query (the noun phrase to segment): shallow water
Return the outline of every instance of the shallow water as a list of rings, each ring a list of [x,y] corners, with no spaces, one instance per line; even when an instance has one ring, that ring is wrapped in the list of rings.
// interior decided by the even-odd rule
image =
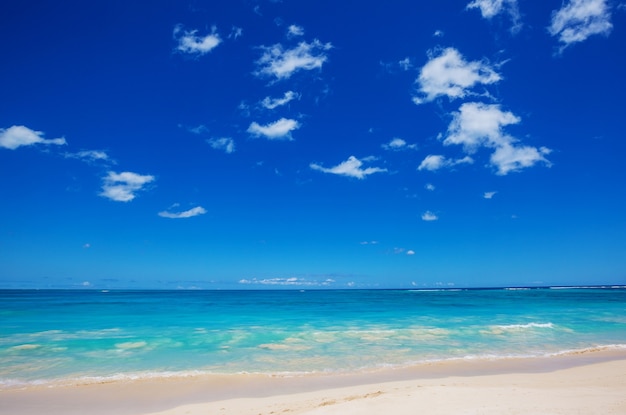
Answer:
[[[0,290],[0,383],[5,388],[42,383],[87,382],[114,379],[173,376],[208,373],[246,373],[291,374],[359,371],[385,367],[400,367],[422,362],[452,359],[484,359],[556,355],[578,350],[601,348],[626,348],[626,290],[622,287],[607,288],[450,290],[432,291],[400,290],[240,291],[130,291]]]

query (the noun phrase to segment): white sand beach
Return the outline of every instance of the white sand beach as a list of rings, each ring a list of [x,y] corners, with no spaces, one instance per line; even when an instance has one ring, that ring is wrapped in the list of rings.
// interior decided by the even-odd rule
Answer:
[[[372,415],[377,414],[483,415],[522,414],[534,415],[575,414],[626,414],[626,352],[599,352],[573,356],[499,361],[450,362],[405,369],[355,375],[316,376],[302,378],[247,376],[150,380],[65,387],[44,387],[0,392],[0,413],[8,415],[63,414],[197,415],[229,414],[236,415],[303,414],[311,415],[348,414]]]

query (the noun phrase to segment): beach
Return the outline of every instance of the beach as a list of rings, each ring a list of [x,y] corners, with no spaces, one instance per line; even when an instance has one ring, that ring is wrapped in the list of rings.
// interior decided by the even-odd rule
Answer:
[[[326,414],[413,414],[417,413],[440,414],[626,414],[626,351],[592,351],[585,353],[546,358],[446,362],[393,370],[351,374],[290,377],[250,375],[211,376],[112,382],[76,386],[32,387],[21,390],[7,390],[0,392],[0,414],[31,415],[45,413],[49,415],[73,414],[94,415],[114,413],[120,415],[196,415],[223,414],[248,415],[293,414],[321,415]]]
[[[0,328],[0,415],[177,415],[224,414],[245,415],[296,414],[560,414],[626,414],[626,289],[616,288],[432,290],[278,291],[109,291],[0,291],[3,308]]]

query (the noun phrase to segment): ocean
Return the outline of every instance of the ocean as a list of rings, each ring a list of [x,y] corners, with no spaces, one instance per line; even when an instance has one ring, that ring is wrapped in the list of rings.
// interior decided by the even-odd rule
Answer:
[[[626,287],[618,287],[440,290],[328,290],[194,291],[0,290],[0,389],[20,388],[42,384],[57,385],[133,379],[212,374],[254,373],[291,376],[320,373],[345,373],[409,366],[427,362],[461,359],[498,359],[551,356],[600,349],[626,349]]]

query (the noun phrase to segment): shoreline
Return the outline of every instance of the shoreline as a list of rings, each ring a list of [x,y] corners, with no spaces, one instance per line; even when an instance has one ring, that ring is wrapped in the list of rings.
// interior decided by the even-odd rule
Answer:
[[[146,415],[211,414],[215,413],[251,415],[271,413],[270,407],[286,412],[319,414],[334,413],[378,413],[368,409],[374,402],[395,408],[383,409],[393,413],[401,413],[402,408],[413,408],[409,402],[422,402],[428,408],[427,400],[453,392],[449,400],[435,403],[439,408],[469,399],[464,405],[471,407],[482,407],[490,401],[488,391],[500,393],[504,398],[498,401],[500,406],[510,404],[512,409],[525,403],[514,399],[522,389],[527,394],[546,395],[551,391],[562,397],[550,404],[569,404],[589,395],[589,403],[602,408],[595,412],[578,412],[611,414],[608,404],[619,407],[622,413],[626,413],[626,350],[591,351],[548,357],[488,360],[444,361],[397,369],[383,369],[369,372],[346,374],[320,374],[301,376],[237,375],[201,375],[193,377],[115,381],[92,384],[53,387],[37,386],[19,390],[13,389],[0,391],[0,414],[29,415],[44,413],[51,415],[92,414]],[[599,404],[591,395],[606,396]],[[426,390],[433,392],[422,396]]]

